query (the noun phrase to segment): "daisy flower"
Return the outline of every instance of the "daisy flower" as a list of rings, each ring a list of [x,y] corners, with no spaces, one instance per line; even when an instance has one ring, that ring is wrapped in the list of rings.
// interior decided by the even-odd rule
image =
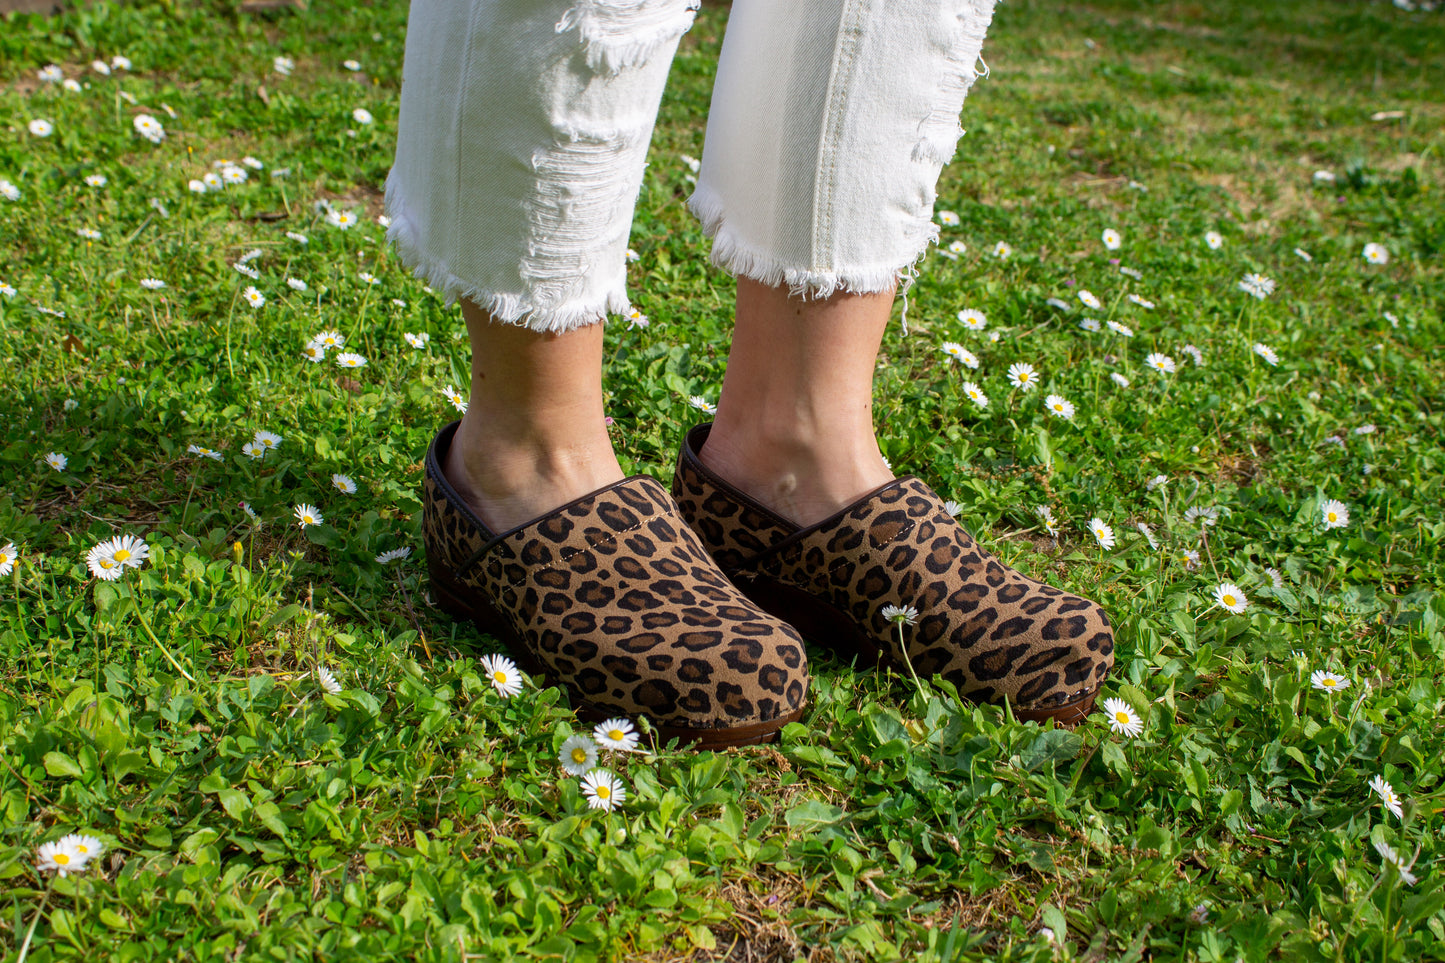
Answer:
[[[559,761],[563,769],[568,773],[575,776],[584,776],[596,766],[598,749],[597,741],[582,734],[574,734],[564,741],[559,752]]]
[[[375,556],[375,561],[384,565],[407,558],[411,553],[412,549],[408,546],[401,547],[383,552]]]
[[[1110,377],[1115,384],[1122,388],[1126,388],[1130,386],[1131,382],[1126,376],[1119,372],[1111,372]]]
[[[1394,866],[1403,882],[1408,886],[1414,886],[1418,881],[1417,877],[1410,871],[1415,863],[1405,864],[1402,859],[1389,844],[1382,842],[1375,842],[1374,846],[1383,861]]]
[[[83,834],[69,834],[58,840],[59,844],[66,846],[88,861],[97,857],[105,851],[105,845],[95,837]]]
[[[219,175],[212,171],[208,171],[202,174],[201,182],[207,191],[220,191],[224,189],[225,184]]]
[[[327,213],[325,220],[327,223],[333,226],[344,230],[348,229],[356,224],[358,219],[354,213],[348,211],[332,210]]]
[[[317,344],[327,349],[339,349],[345,346],[346,341],[345,337],[335,330],[325,330],[312,337],[312,343]]]
[[[953,518],[957,519],[962,511],[962,505],[956,501],[952,500],[946,500],[943,505],[944,512]]]
[[[511,659],[501,655],[488,655],[481,658],[481,663],[487,679],[501,696],[508,699],[522,690],[522,677],[517,667]]]
[[[1099,332],[1102,328],[1100,321],[1094,318],[1085,317],[1078,322],[1081,329],[1090,332]]]
[[[1119,272],[1136,280],[1142,280],[1143,277],[1142,272],[1132,267],[1120,265]]]
[[[92,61],[91,69],[103,76],[109,76],[112,70],[108,64],[100,60]]]
[[[111,557],[110,552],[111,544],[108,540],[100,543],[90,549],[86,554],[85,561],[92,575],[104,581],[113,581],[120,578],[124,571],[124,566]]]
[[[1111,319],[1106,323],[1109,329],[1119,335],[1126,338],[1132,338],[1134,333],[1130,327],[1115,320]]]
[[[0,578],[11,574],[18,556],[15,545],[13,542],[0,546]]]
[[[1051,394],[1046,397],[1045,404],[1050,414],[1070,421],[1075,413],[1075,406],[1061,395]]]
[[[1223,246],[1224,240],[1223,235],[1216,231],[1207,231],[1204,236],[1205,244],[1212,250],[1218,250]]]
[[[246,170],[238,166],[232,165],[228,165],[221,168],[220,177],[225,183],[234,185],[244,183],[249,179],[249,175]]]
[[[201,457],[219,461],[223,458],[221,453],[204,446],[200,446],[195,444],[189,444],[186,452]]]
[[[342,691],[342,687],[332,672],[326,666],[318,666],[315,673],[319,685],[326,692],[332,694],[338,694]]]
[[[148,290],[159,290],[167,287],[166,282],[161,279],[145,277],[139,281],[140,286]]]
[[[1195,367],[1204,367],[1204,362],[1203,355],[1200,349],[1192,344],[1185,344],[1179,349],[1183,354],[1188,354],[1191,358]]]
[[[1134,293],[1127,294],[1127,300],[1136,305],[1151,310],[1156,307],[1154,302]]]
[[[1115,538],[1112,528],[1096,516],[1088,522],[1090,529],[1100,546],[1105,549],[1112,549],[1115,545]]]
[[[597,725],[593,731],[593,737],[598,745],[603,748],[621,751],[635,751],[640,738],[632,723],[627,718],[617,717],[605,721]]]
[[[716,406],[710,402],[705,397],[699,396],[691,396],[688,400],[688,404],[692,407],[705,413],[710,415],[716,413]]]
[[[90,240],[98,240],[103,237],[102,233],[97,230],[89,228],[81,228],[76,231],[78,236]]]
[[[617,808],[625,801],[626,795],[625,788],[617,777],[605,769],[594,769],[583,777],[582,790],[588,801],[589,808],[611,811]]]
[[[1011,365],[1008,371],[1009,381],[1015,388],[1019,388],[1026,392],[1033,389],[1039,379],[1036,371],[1031,364],[1018,362]]]
[[[295,63],[293,59],[285,56],[277,56],[273,58],[273,70],[283,76],[290,76],[295,67]]]
[[[4,179],[0,179],[0,196],[10,201],[18,201],[22,196],[20,190],[11,182]]]
[[[1086,306],[1092,309],[1098,309],[1102,307],[1102,303],[1099,298],[1087,289],[1081,289],[1077,294],[1078,299]]]
[[[108,182],[108,178],[102,174],[94,174],[85,176],[84,181],[88,186],[99,188],[104,187]]]
[[[247,286],[243,293],[243,297],[248,304],[254,309],[258,309],[266,304],[266,297],[253,286]]]
[[[1013,252],[1013,248],[1007,243],[1003,241],[999,241],[995,245],[992,250],[993,255],[1001,259],[1009,257]]]
[[[1293,253],[1302,260],[1306,262],[1313,262],[1313,257],[1308,252],[1301,248],[1297,247],[1293,249]]]
[[[1136,528],[1144,537],[1152,550],[1157,551],[1159,547],[1158,542],[1150,526],[1143,522],[1136,523]]]
[[[253,459],[262,459],[267,449],[261,444],[254,442],[248,442],[243,444],[242,449],[242,453]]]
[[[358,124],[369,125],[374,122],[374,118],[370,111],[363,108],[357,108],[352,111],[352,117]]]
[[[637,307],[632,307],[626,315],[629,329],[644,329],[650,326],[650,318],[642,312]]]
[[[944,342],[939,348],[953,361],[958,362],[972,369],[976,369],[979,364],[978,358],[973,354],[956,342]]]
[[[1376,775],[1369,782],[1368,787],[1379,796],[1383,807],[1398,818],[1403,816],[1401,801],[1401,797],[1397,795],[1390,783],[1384,780],[1382,776]]]
[[[1200,554],[1194,550],[1184,550],[1178,555],[1178,560],[1186,571],[1195,571],[1199,569],[1201,564]]]
[[[426,347],[429,341],[429,333],[409,333],[404,333],[404,338],[408,344],[417,349],[422,349]]]
[[[1059,534],[1055,517],[1050,507],[1045,505],[1039,505],[1034,508],[1034,513],[1038,518],[1040,522],[1051,536],[1056,536]]]
[[[34,136],[42,138],[49,137],[55,129],[51,121],[43,119],[36,119],[29,122],[28,127],[30,133]]]
[[[1231,583],[1225,582],[1216,587],[1213,594],[1217,604],[1231,613],[1238,614],[1244,612],[1248,604],[1247,598],[1239,588]]]
[[[163,125],[153,116],[148,114],[139,114],[133,120],[133,128],[142,137],[154,144],[158,144],[164,141],[167,135]]]
[[[1350,686],[1350,680],[1342,675],[1324,670],[1316,670],[1311,675],[1310,680],[1312,688],[1332,692],[1340,691]]]
[[[325,518],[315,506],[306,503],[302,503],[295,506],[293,514],[298,523],[298,527],[304,528],[309,526],[322,524]]]
[[[1261,358],[1268,364],[1272,366],[1277,366],[1279,362],[1278,356],[1274,350],[1264,343],[1255,343],[1252,348],[1253,352]]]
[[[880,614],[886,621],[901,625],[914,625],[918,617],[918,610],[912,605],[899,606],[890,604],[882,607]]]
[[[1266,576],[1268,576],[1274,589],[1279,590],[1284,588],[1284,579],[1279,569],[1272,567],[1267,567],[1262,570]]]
[[[305,235],[297,232],[287,231],[285,237],[303,245],[309,244],[309,238]],[[297,290],[305,290],[304,286]]]
[[[1054,297],[1048,297],[1044,303],[1058,310],[1067,312],[1073,308],[1067,301]]]
[[[1172,357],[1159,352],[1149,353],[1145,360],[1146,365],[1162,373],[1171,374],[1176,372],[1176,364]]]
[[[1197,524],[1203,527],[1213,526],[1217,524],[1219,510],[1212,506],[1192,506],[1185,512],[1184,519],[1188,524]]]
[[[1117,230],[1110,228],[1103,231],[1101,238],[1106,248],[1110,250],[1118,250],[1122,244],[1122,237]]]
[[[968,330],[981,331],[987,326],[987,319],[983,312],[973,308],[968,308],[957,312],[957,318]]]
[[[82,871],[88,859],[70,844],[63,840],[42,844],[37,851],[37,861],[36,868],[40,871],[55,871],[58,876],[65,877],[70,873]]]
[[[469,403],[464,395],[463,395],[452,386],[448,385],[443,391],[443,394],[454,407],[460,412],[465,413],[468,409]]]
[[[55,452],[49,452],[44,457],[45,462],[56,471],[62,471],[68,466],[68,456]]]
[[[1313,182],[1317,184],[1329,184],[1336,182],[1336,176],[1333,172],[1326,170],[1316,170],[1312,176]]]
[[[308,360],[314,363],[318,363],[324,359],[326,352],[324,347],[314,342],[309,342],[303,349],[303,353]]]
[[[375,276],[368,272],[359,272],[359,279],[368,284],[374,285],[380,283],[379,279]]]
[[[1104,699],[1103,709],[1110,728],[1113,732],[1133,738],[1141,734],[1143,730],[1143,721],[1131,705],[1122,699],[1114,698]]]
[[[1247,273],[1238,283],[1238,288],[1256,298],[1263,300],[1273,293],[1276,287],[1276,282],[1267,276],[1257,273]]]
[[[635,263],[640,261],[640,254],[635,249],[627,248],[625,252],[625,259],[627,263]]]
[[[353,369],[357,369],[363,367],[367,364],[366,358],[358,353],[350,352],[346,352],[337,356],[336,363],[338,367]]]
[[[1377,265],[1383,265],[1388,263],[1390,258],[1388,250],[1382,245],[1378,243],[1372,242],[1366,244],[1363,249],[1363,256],[1369,263]]]
[[[1326,530],[1345,526],[1349,521],[1349,512],[1347,506],[1337,500],[1331,499],[1325,501],[1321,507],[1322,522]]]
[[[956,212],[950,211],[940,211],[938,214],[938,219],[941,225],[946,226],[958,226],[961,222],[960,216]]]
[[[353,479],[346,475],[334,472],[331,476],[331,484],[335,489],[344,494],[354,494],[357,490],[357,486]]]
[[[256,430],[253,435],[253,442],[265,450],[274,450],[283,442],[283,437],[271,432],[262,430]]]
[[[965,381],[962,386],[963,390],[967,397],[981,408],[986,408],[989,403],[989,399],[976,383],[969,381]]]
[[[946,247],[947,252],[955,255],[956,256],[965,253],[967,248],[964,242],[955,240]]]
[[[1375,433],[1377,429],[1373,423],[1368,423],[1359,426],[1353,429],[1353,433],[1357,435],[1367,435]]]
[[[51,63],[40,69],[37,75],[42,82],[49,83],[59,83],[65,78],[62,70],[58,65]]]

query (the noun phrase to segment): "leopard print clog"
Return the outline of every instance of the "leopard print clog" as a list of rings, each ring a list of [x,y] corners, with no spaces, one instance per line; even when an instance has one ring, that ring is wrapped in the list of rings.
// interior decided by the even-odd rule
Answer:
[[[664,742],[673,738],[707,748],[768,742],[783,725],[802,716],[809,679],[804,644],[794,629],[763,612],[731,584],[678,513],[675,502],[656,479],[637,475],[594,492],[509,531],[493,534],[462,501],[441,471],[458,422],[439,432],[425,457],[424,538],[434,600],[442,609],[504,642],[523,670],[565,687],[580,718],[596,721],[620,715],[649,717]]]
[[[904,668],[906,659],[920,676],[943,675],[973,702],[1011,702],[1016,718],[1073,725],[1085,718],[1113,664],[1113,635],[1108,618],[1097,604],[1028,578],[998,562],[957,523],[928,486],[915,477],[898,478],[816,525],[801,527],[773,513],[711,472],[698,458],[712,425],[694,427],[684,441],[672,489],[682,512],[725,573],[753,600],[823,647]],[[915,609],[917,624],[902,627],[907,652],[899,649],[898,626],[883,615],[886,606]]]

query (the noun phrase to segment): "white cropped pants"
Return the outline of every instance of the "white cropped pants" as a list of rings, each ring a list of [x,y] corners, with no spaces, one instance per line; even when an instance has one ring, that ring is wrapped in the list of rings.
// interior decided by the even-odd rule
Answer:
[[[566,331],[627,310],[625,251],[657,108],[677,42],[693,21],[697,0],[411,0],[396,158],[386,186],[390,234],[408,265],[449,297],[469,298],[501,320],[541,331]],[[713,95],[697,189],[688,202],[712,239],[712,261],[731,273],[812,297],[891,290],[937,235],[932,219],[936,181],[962,133],[958,118],[992,14],[995,0],[735,0],[729,19]]]

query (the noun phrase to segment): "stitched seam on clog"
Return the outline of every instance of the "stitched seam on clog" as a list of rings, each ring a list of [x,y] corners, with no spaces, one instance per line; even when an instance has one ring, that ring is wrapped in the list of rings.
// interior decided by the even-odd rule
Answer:
[[[585,548],[580,547],[568,554],[559,554],[560,563],[564,563],[579,555],[592,552],[599,546],[615,541],[619,536],[623,536],[641,528],[649,521],[655,518],[665,517],[662,513],[656,513],[642,519],[635,525],[629,528],[610,533],[605,537],[589,543]],[[503,586],[515,589],[526,583],[529,579],[533,580],[543,572],[554,570],[560,570],[560,564],[550,564],[537,568],[529,569],[528,575],[514,582],[503,581]]]
[[[833,572],[852,561],[861,566],[871,557],[872,552],[866,552],[855,560],[847,556],[842,558],[822,574],[825,580],[823,587],[825,590]],[[873,547],[873,552],[881,553],[887,547],[900,539],[915,527],[915,523],[910,519],[908,524],[904,527],[890,540]],[[802,589],[811,589],[812,586],[794,580],[781,574],[777,576],[771,576],[775,581]],[[811,585],[816,585],[818,580],[814,579]],[[800,550],[805,551],[800,545]]]

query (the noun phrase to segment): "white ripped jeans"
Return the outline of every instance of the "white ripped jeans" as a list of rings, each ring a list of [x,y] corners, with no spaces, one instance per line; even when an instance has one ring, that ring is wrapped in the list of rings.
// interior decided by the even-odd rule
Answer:
[[[627,310],[625,251],[657,108],[678,40],[692,23],[698,0],[411,0],[396,158],[386,186],[390,234],[409,266],[452,299],[465,296],[501,319],[540,331],[566,331]],[[712,239],[712,261],[731,273],[811,297],[891,290],[938,234],[931,220],[936,183],[962,132],[958,118],[992,14],[995,0],[736,0],[729,18],[712,99],[698,184],[688,203]]]

